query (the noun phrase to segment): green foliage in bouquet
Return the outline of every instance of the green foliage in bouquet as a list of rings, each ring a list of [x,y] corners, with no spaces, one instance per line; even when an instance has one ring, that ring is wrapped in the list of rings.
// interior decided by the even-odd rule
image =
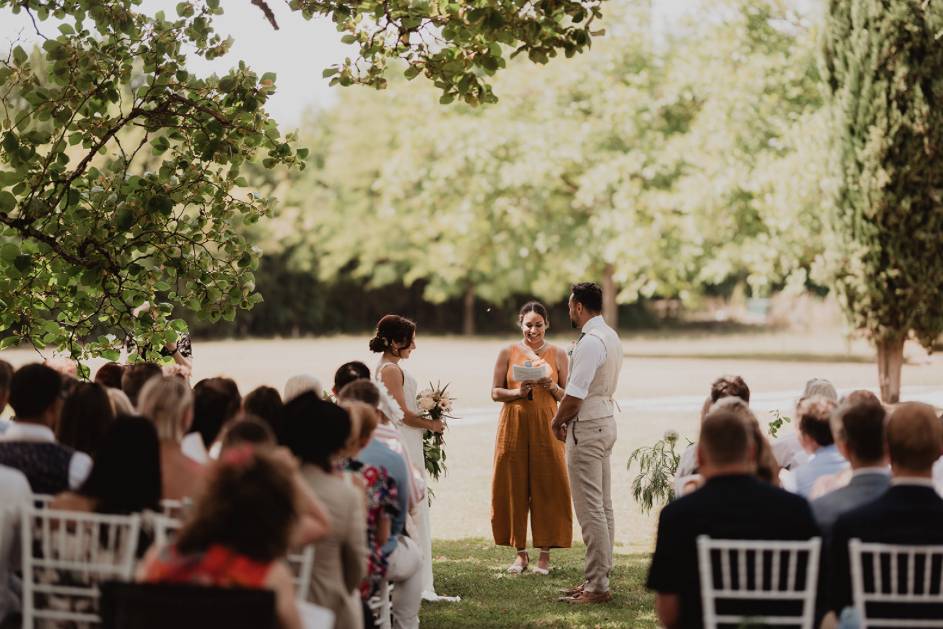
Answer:
[[[663,438],[651,446],[638,448],[632,452],[628,460],[627,468],[631,470],[633,463],[638,463],[639,471],[632,483],[633,497],[644,513],[648,513],[656,504],[663,505],[674,499],[674,478],[681,456],[676,450],[679,435],[673,431],[668,431]]]
[[[768,423],[768,433],[771,438],[777,438],[779,432],[786,424],[792,422],[791,418],[783,414],[778,408],[770,412],[773,416],[773,420]]]
[[[439,384],[434,385],[430,383],[429,387],[417,394],[417,404],[419,405],[422,417],[435,421],[441,421],[445,422],[449,419],[457,419],[451,413],[455,400],[447,392],[450,385],[443,386]],[[427,475],[433,480],[437,480],[447,471],[446,464],[446,453],[444,447],[445,442],[443,433],[436,433],[428,430],[423,433],[423,451]]]

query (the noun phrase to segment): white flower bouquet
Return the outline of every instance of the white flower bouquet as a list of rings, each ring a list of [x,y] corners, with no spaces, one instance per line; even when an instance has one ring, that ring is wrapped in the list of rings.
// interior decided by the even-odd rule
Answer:
[[[422,417],[432,420],[441,420],[444,424],[450,419],[457,419],[452,413],[455,400],[447,391],[449,386],[438,384],[433,386],[430,382],[430,386],[417,394],[417,404],[421,412]],[[444,447],[444,434],[426,430],[423,436],[423,445],[425,468],[429,476],[434,480],[438,480],[440,476],[446,472],[446,455]]]

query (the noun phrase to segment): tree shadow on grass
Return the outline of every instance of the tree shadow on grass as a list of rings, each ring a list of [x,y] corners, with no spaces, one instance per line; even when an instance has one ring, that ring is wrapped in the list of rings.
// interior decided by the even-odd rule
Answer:
[[[611,583],[614,600],[609,604],[573,607],[557,601],[559,590],[581,582],[584,548],[581,544],[571,549],[553,551],[552,560],[554,568],[549,576],[543,577],[530,572],[519,575],[508,575],[505,570],[515,556],[512,549],[495,547],[490,541],[482,539],[467,539],[456,541],[435,541],[433,550],[436,590],[441,594],[462,596],[461,603],[422,603],[421,620],[422,628],[448,628],[549,627],[654,628],[653,595],[645,590],[644,584],[650,559],[647,554],[617,555]]]

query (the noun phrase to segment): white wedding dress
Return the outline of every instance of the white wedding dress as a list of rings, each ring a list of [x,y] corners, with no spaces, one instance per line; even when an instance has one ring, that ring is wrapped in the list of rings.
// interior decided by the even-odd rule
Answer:
[[[439,598],[435,593],[432,566],[432,547],[429,504],[428,499],[422,499],[417,507],[418,512],[416,522],[418,528],[416,541],[422,552],[423,596],[425,600],[435,600]],[[418,467],[423,479],[428,482],[425,471],[423,447],[423,430],[406,425],[400,420],[397,424],[402,440],[414,465]],[[405,401],[409,412],[416,414],[420,413],[416,398],[418,390],[418,384],[414,377],[400,365],[397,365],[403,373],[404,381],[403,385]],[[378,365],[375,374],[375,379],[382,380],[381,371],[386,364],[395,364],[382,360]]]

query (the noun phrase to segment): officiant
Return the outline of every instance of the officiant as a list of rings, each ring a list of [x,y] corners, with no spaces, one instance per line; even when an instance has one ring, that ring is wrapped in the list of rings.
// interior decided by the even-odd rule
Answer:
[[[540,575],[549,575],[551,548],[569,548],[572,540],[572,513],[564,445],[554,437],[550,426],[559,402],[563,397],[568,374],[568,356],[564,350],[545,341],[551,322],[546,307],[535,301],[523,305],[518,318],[522,340],[501,350],[496,362],[493,379],[492,400],[502,403],[495,448],[492,494],[492,529],[496,545],[515,547],[518,554],[507,570],[510,574],[519,574],[528,570]],[[541,549],[536,566],[531,566],[527,542],[528,516],[530,520],[533,548]]]

